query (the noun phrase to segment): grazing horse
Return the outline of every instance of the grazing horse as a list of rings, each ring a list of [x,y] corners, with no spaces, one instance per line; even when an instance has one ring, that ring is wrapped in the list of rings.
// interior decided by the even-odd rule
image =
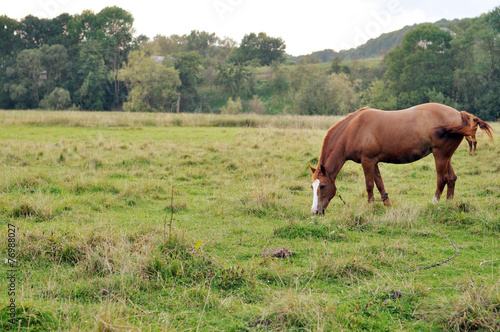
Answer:
[[[477,143],[476,136],[475,134],[470,136],[465,136],[466,141],[467,140],[469,147],[469,155],[473,155],[476,153]]]
[[[346,161],[350,160],[361,164],[364,172],[369,203],[374,200],[374,181],[386,206],[391,204],[382,179],[378,165],[379,162],[402,164],[414,162],[432,153],[434,155],[437,174],[437,187],[433,201],[439,200],[445,186],[447,184],[447,199],[453,199],[456,176],[451,163],[452,156],[464,137],[473,135],[478,126],[492,139],[491,128],[489,124],[464,111],[460,112],[450,107],[435,103],[428,103],[397,111],[385,111],[369,108],[363,108],[351,114],[331,127],[328,131],[324,139],[317,168],[310,167],[312,172],[313,204],[311,210],[312,214],[323,214],[330,201],[336,194],[335,179]]]

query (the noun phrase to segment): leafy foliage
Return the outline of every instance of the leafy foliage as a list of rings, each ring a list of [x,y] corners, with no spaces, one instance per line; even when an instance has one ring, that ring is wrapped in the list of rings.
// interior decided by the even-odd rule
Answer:
[[[286,46],[284,41],[280,38],[275,38],[268,36],[263,32],[258,33],[260,34],[251,33],[244,36],[240,46],[234,49],[230,59],[239,64],[255,60],[262,66],[270,65],[274,61],[279,62],[283,62],[285,58],[284,57]]]
[[[240,114],[242,110],[242,105],[241,100],[239,97],[235,100],[234,100],[231,98],[228,99],[227,104],[227,105],[221,108],[221,113],[224,114]]]
[[[486,120],[500,119],[500,63],[497,58],[500,51],[500,6],[476,18],[409,26],[371,40],[355,49],[343,51],[324,50],[300,57],[285,56],[286,41],[263,32],[246,34],[239,43],[229,38],[221,38],[210,32],[195,30],[186,35],[156,36],[151,40],[144,36],[133,37],[133,14],[113,5],[96,13],[87,10],[75,15],[63,14],[52,19],[43,19],[30,15],[18,21],[3,15],[0,19],[0,76],[0,107],[6,109],[40,108],[41,102],[57,87],[67,90],[75,108],[85,110],[124,110],[201,112],[220,113],[227,100],[241,98],[243,111],[271,114],[346,114],[364,106],[386,109],[399,109],[426,102],[439,102],[468,111]],[[181,84],[168,83],[164,97],[158,90],[158,71],[179,77]],[[145,81],[140,69],[153,65],[149,59],[169,70],[154,65],[155,77]],[[136,62],[135,51],[141,51],[143,62]],[[131,83],[142,81],[142,91]],[[180,96],[174,106],[175,95]]]
[[[129,56],[129,62],[119,73],[119,79],[124,81],[129,90],[128,100],[124,105],[124,111],[131,111],[147,112],[156,111],[171,111],[174,103],[176,103],[178,95],[176,88],[181,82],[177,71],[170,67],[165,66],[156,62],[152,59],[146,56],[144,52],[136,51]]]
[[[67,109],[71,105],[71,101],[69,92],[62,88],[55,88],[52,92],[45,97],[40,103],[41,108],[45,109],[54,110],[60,110]]]

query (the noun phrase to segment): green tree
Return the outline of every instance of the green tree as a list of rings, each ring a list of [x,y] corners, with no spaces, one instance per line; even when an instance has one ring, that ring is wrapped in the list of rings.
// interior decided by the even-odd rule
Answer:
[[[166,37],[161,35],[156,35],[151,41],[147,41],[141,44],[141,50],[152,56],[169,56],[173,54],[181,52],[182,46],[185,42],[185,38],[181,36],[177,35],[171,35],[170,37]]]
[[[10,92],[11,78],[7,76],[7,67],[11,64],[22,47],[22,41],[18,32],[22,26],[19,22],[4,15],[0,15],[0,20],[0,108],[5,109],[13,107],[12,101],[10,97],[11,93]]]
[[[386,110],[396,110],[398,106],[397,105],[397,98],[394,93],[390,90],[388,88],[386,81],[379,79],[375,79],[372,83],[368,90],[367,95],[367,100],[366,104],[370,105],[370,107]]]
[[[498,39],[500,32],[500,6],[474,20],[464,29],[457,31],[457,37],[453,40],[452,44],[457,60],[457,67],[454,73],[454,85],[457,91],[456,100],[462,107],[487,120],[497,120],[500,116],[500,43]]]
[[[133,25],[134,19],[131,13],[116,6],[103,8],[96,16],[97,27],[99,27],[100,41],[104,46],[101,48],[103,52],[106,65],[110,68],[113,74],[113,89],[115,100],[114,102],[115,106],[119,105],[125,97],[122,93],[121,83],[118,77],[118,73],[126,59],[129,52],[134,48],[133,41]]]
[[[21,20],[22,27],[21,30],[21,37],[24,49],[31,49],[38,48],[45,44],[47,40],[47,35],[50,30],[50,20],[46,19],[42,19],[32,15],[28,15]]]
[[[109,104],[104,105],[104,108],[118,107],[126,98],[124,90],[121,83],[118,78],[118,73],[126,59],[129,52],[137,47],[135,39],[133,37],[133,25],[134,19],[131,13],[116,6],[106,7],[96,14],[91,11],[85,11],[79,15],[75,15],[72,20],[68,23],[67,31],[73,43],[87,44],[91,43],[101,55],[104,62],[112,74],[112,84],[111,89],[106,89],[106,92],[110,90],[113,97]]]
[[[62,88],[56,87],[50,94],[46,95],[40,103],[40,107],[44,109],[55,110],[63,110],[68,108],[71,104],[70,92]]]
[[[78,84],[78,88],[75,94],[77,98],[79,106],[83,109],[88,110],[104,110],[106,95],[109,95],[108,91],[111,80],[110,70],[106,66],[102,55],[99,51],[99,48],[96,41],[90,41],[83,44],[79,53],[77,76],[81,78]]]
[[[96,14],[90,10],[85,10],[80,14],[74,15],[68,23],[66,28],[66,32],[71,40],[73,44],[87,43],[91,41],[98,41],[100,37],[100,31],[98,26]],[[95,46],[99,46],[96,43]]]
[[[290,75],[290,87],[294,92],[299,90],[309,82],[313,78],[320,74],[318,66],[308,65],[304,63],[300,63],[291,70]]]
[[[178,54],[174,65],[176,70],[179,72],[179,77],[182,84],[178,90],[180,94],[180,110],[185,111],[194,111],[199,101],[198,84],[200,80],[201,70],[201,58],[197,51],[187,52]]]
[[[228,93],[233,100],[239,95],[242,90],[244,83],[250,79],[251,75],[245,66],[241,65],[228,64],[226,65],[219,65],[217,77],[215,78],[215,82],[220,88],[224,93]]]
[[[119,79],[125,82],[129,90],[128,100],[124,105],[124,111],[154,112],[171,110],[173,105],[177,100],[178,94],[175,89],[181,84],[178,73],[174,68],[168,67],[156,62],[152,59],[143,51],[135,51],[130,53],[127,65],[119,71]]]
[[[47,72],[47,76],[45,84],[45,92],[52,91],[56,86],[60,86],[65,83],[61,81],[65,78],[67,79],[66,74],[69,67],[67,50],[63,45],[51,45],[53,46],[43,45],[40,49],[42,56],[42,66],[45,70]]]
[[[38,48],[44,45],[50,45],[61,44],[66,47],[70,47],[71,41],[66,31],[67,24],[73,19],[71,15],[64,13],[52,19],[39,18],[33,15],[29,15],[22,19],[21,22],[20,37],[23,43],[23,47],[27,49]]]
[[[359,98],[354,87],[345,73],[327,75],[321,74],[315,75],[309,78],[307,82],[304,82],[295,95],[297,113],[309,115],[320,114],[325,115],[329,114],[344,115],[355,110],[358,106],[359,102]]]
[[[321,63],[321,60],[314,54],[310,54],[301,58],[298,62],[300,64],[317,64]]]
[[[201,32],[197,30],[193,30],[190,34],[186,36],[186,51],[197,51],[201,57],[205,58],[209,54],[210,50],[215,47],[218,40],[217,36],[213,33],[209,33],[204,31]]]
[[[47,37],[45,44],[50,45],[63,45],[66,49],[70,48],[74,45],[71,40],[66,30],[69,23],[72,20],[73,16],[67,13],[63,13],[56,17],[51,20],[50,32]]]
[[[448,31],[443,30],[436,26],[431,24],[424,24],[405,34],[402,45],[389,52],[386,58],[387,68],[385,79],[389,81],[389,87],[398,98],[398,107],[402,108],[429,101],[427,95],[431,89],[441,93],[445,96],[452,96],[453,92],[453,58],[450,49],[450,42],[452,37]]]
[[[282,67],[278,62],[274,62],[270,65],[273,71],[273,77],[270,82],[270,86],[275,93],[277,93],[281,94],[290,90],[290,81],[285,71]]]
[[[347,66],[342,64],[342,60],[341,60],[340,56],[336,56],[332,61],[332,63],[330,69],[330,73],[335,73],[337,74],[342,72],[345,73],[349,74],[350,72],[350,68]]]
[[[40,100],[40,88],[43,82],[40,79],[40,73],[42,69],[42,52],[38,49],[22,50],[17,56],[15,65],[8,68],[7,75],[13,83],[7,84],[5,88],[8,90],[11,99],[15,101],[20,108],[37,108]]]
[[[269,37],[265,32],[260,32],[258,35],[251,33],[244,36],[239,47],[234,49],[230,58],[235,62],[239,64],[249,62],[256,59],[261,66],[270,65],[273,61],[282,62],[285,60],[285,52],[286,46],[284,41],[280,38]]]
[[[4,62],[14,56],[21,48],[21,40],[20,35],[18,32],[22,26],[19,22],[4,15],[0,16],[0,17],[0,66],[2,66]]]

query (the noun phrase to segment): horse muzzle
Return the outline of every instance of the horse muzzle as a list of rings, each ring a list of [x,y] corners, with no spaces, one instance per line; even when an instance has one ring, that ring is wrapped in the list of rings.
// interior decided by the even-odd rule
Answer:
[[[312,208],[311,211],[312,214],[317,215],[324,215],[325,213],[325,208],[320,209],[316,208]]]

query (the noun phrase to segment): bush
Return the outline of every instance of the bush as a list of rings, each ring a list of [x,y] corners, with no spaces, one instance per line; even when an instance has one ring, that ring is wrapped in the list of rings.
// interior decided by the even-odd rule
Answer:
[[[266,107],[264,103],[257,95],[254,95],[252,100],[249,103],[249,109],[250,113],[261,114],[261,115],[266,113]]]
[[[242,111],[242,106],[240,97],[238,97],[235,102],[232,98],[229,98],[227,104],[221,108],[221,113],[224,114],[240,114]]]
[[[333,73],[328,76],[319,74],[306,79],[297,91],[296,98],[296,107],[299,114],[311,115],[316,114],[326,115],[330,114],[339,115],[345,115],[357,109],[359,102],[359,98],[354,86],[350,81],[348,76],[344,73],[338,74]]]
[[[71,100],[69,91],[62,88],[57,87],[48,95],[44,97],[44,99],[40,102],[40,106],[42,109],[57,110],[61,110],[66,109],[71,106]]]

